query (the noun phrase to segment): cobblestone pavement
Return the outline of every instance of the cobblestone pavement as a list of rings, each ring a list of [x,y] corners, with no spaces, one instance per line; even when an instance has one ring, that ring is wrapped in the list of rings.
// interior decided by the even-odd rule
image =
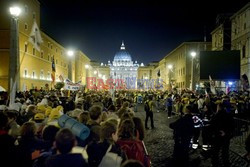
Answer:
[[[154,112],[154,117],[155,129],[150,129],[145,131],[145,137],[144,141],[148,152],[151,157],[152,161],[152,167],[171,167],[171,158],[173,150],[174,144],[173,138],[172,129],[169,128],[169,124],[177,119],[177,117],[173,117],[169,119],[167,117],[167,113],[163,111],[159,112]],[[201,154],[201,149],[196,149],[198,150],[192,151],[190,153],[190,165],[188,166],[195,167],[207,167],[211,166],[211,159],[209,158],[204,158]],[[236,153],[231,151],[230,154],[230,158],[232,165],[230,166],[235,167],[245,167],[249,166],[247,162],[240,156]],[[138,112],[136,112],[136,116],[140,117],[144,124],[145,118],[145,113],[143,109],[143,105],[138,105]],[[148,125],[150,125],[150,122],[148,122]]]

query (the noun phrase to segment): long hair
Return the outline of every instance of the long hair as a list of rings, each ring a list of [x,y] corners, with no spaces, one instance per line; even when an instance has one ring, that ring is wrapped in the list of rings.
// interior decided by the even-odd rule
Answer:
[[[121,127],[120,125],[118,133],[119,137],[119,138],[124,139],[133,139],[134,137],[134,131],[135,127],[134,123],[131,119],[127,119],[121,122]]]

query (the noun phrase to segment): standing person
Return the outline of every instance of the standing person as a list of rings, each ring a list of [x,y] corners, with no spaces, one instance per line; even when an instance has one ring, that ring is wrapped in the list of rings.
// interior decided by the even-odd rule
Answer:
[[[182,117],[176,121],[170,124],[170,128],[174,130],[174,140],[175,142],[173,156],[175,165],[178,166],[187,166],[189,159],[189,155],[188,155],[190,144],[191,139],[193,136],[194,129],[194,125],[191,112],[192,108],[191,106],[187,106],[184,111],[184,116]]]
[[[168,118],[171,118],[172,114],[172,110],[173,104],[172,96],[173,95],[169,94],[166,100],[166,105],[168,113]]]
[[[155,102],[154,104],[152,96],[149,96],[149,100],[146,101],[144,107],[144,109],[146,113],[145,125],[145,129],[149,129],[147,125],[148,119],[149,118],[150,118],[151,124],[151,128],[154,129],[155,127],[154,128],[153,113],[153,106],[155,106]]]
[[[230,166],[229,157],[229,152],[230,140],[232,136],[234,125],[233,119],[231,115],[228,113],[227,112],[223,104],[221,104],[221,103],[217,105],[217,111],[215,115],[211,120],[211,124],[210,124],[212,131],[212,138],[213,136],[212,143],[212,163],[214,167],[220,166],[219,165],[219,152],[221,151],[223,163],[224,166]]]
[[[1,166],[7,165],[8,166],[13,166],[18,165],[14,162],[16,162],[16,156],[15,158],[16,153],[15,146],[14,144],[15,140],[12,136],[8,134],[7,128],[8,124],[8,118],[4,113],[0,112],[0,152]],[[18,166],[20,166],[19,164]]]
[[[122,162],[126,160],[126,155],[121,149],[119,145],[115,143],[118,139],[118,121],[115,119],[108,119],[108,120],[104,122],[101,124],[101,128],[100,141],[97,143],[91,143],[87,148],[88,158],[88,162],[91,167],[106,166],[111,166],[113,167],[120,166]],[[112,154],[113,159],[107,159],[107,155],[108,156]]]

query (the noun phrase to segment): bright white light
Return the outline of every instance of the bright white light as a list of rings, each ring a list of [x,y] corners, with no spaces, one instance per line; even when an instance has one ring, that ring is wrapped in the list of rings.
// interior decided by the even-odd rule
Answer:
[[[12,7],[11,6],[9,10],[11,15],[17,17],[19,16],[21,12],[21,8],[16,6]]]
[[[142,64],[141,62],[141,66],[144,66],[143,62]]]
[[[98,77],[102,77],[102,74],[98,74]]]
[[[229,81],[228,84],[231,86],[233,83]]]
[[[194,58],[196,56],[196,52],[192,51],[194,52],[191,52],[191,56]]]
[[[168,65],[168,69],[172,69],[174,67],[171,65],[172,64]]]
[[[89,69],[90,66],[87,64],[85,66],[86,69]]]
[[[96,69],[94,72],[95,76],[97,73]]]
[[[67,54],[70,58],[71,57],[74,55],[74,51],[70,50],[67,52]]]

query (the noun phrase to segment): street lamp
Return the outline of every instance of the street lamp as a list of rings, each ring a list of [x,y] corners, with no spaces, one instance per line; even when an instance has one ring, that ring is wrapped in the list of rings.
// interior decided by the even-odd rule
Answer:
[[[20,73],[19,75],[20,69],[20,65],[19,46],[19,35],[18,16],[19,16],[21,12],[21,8],[17,6],[13,6],[9,8],[9,11],[12,17],[11,19],[10,30],[10,57],[9,62],[10,60],[9,67],[9,93],[11,93],[13,95],[12,92],[15,93],[18,89],[19,91],[20,83]],[[11,104],[14,100],[15,99],[10,99],[10,102]],[[10,97],[15,98],[15,96],[12,96]]]
[[[68,70],[68,79],[72,81],[72,61],[73,60],[69,59]],[[68,57],[73,57],[74,55],[74,51],[72,50],[68,50],[67,53]]]
[[[192,60],[191,61],[191,80],[190,89],[192,90],[196,89],[194,87],[194,58],[196,57],[197,53],[193,51],[191,53]]]

